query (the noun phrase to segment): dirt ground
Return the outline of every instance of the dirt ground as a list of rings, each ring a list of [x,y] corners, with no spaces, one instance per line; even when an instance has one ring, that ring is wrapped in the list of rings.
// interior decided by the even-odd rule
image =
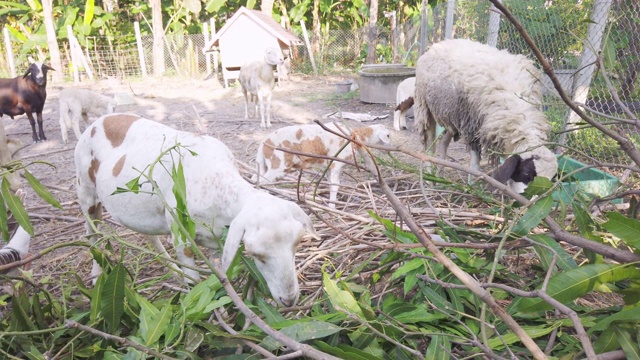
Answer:
[[[73,153],[76,140],[73,132],[69,129],[70,144],[63,144],[60,132],[58,94],[63,88],[70,87],[88,88],[107,95],[114,95],[135,100],[135,104],[119,106],[117,112],[131,112],[185,131],[195,131],[199,122],[205,128],[205,133],[221,140],[231,148],[237,159],[250,165],[254,164],[255,154],[259,141],[270,131],[259,129],[259,119],[253,118],[245,120],[243,98],[238,85],[226,89],[213,80],[208,81],[169,78],[127,81],[111,80],[79,83],[49,84],[47,100],[44,111],[44,131],[48,140],[32,145],[31,132],[27,116],[21,115],[12,120],[6,116],[2,118],[8,137],[18,138],[27,145],[16,154],[26,164],[33,162],[27,169],[46,186],[63,205],[63,210],[55,209],[48,205],[32,191],[27,192],[27,209],[34,223],[36,235],[31,245],[31,253],[35,253],[54,244],[81,240],[84,232],[84,221],[76,201]],[[350,77],[314,77],[292,76],[290,80],[275,88],[272,103],[272,130],[288,125],[310,123],[317,119],[330,121],[322,116],[339,111],[388,116],[368,123],[383,123],[393,129],[393,105],[362,103],[356,94],[337,94],[335,84]],[[83,247],[73,251],[56,251],[57,255],[44,257],[32,264],[35,277],[45,269],[47,274],[64,273],[65,269],[52,269],[74,257],[78,272],[86,276],[90,267],[90,259],[87,252],[82,255]],[[391,140],[395,143],[414,146],[421,149],[416,133],[412,131],[393,132]],[[352,120],[342,120],[345,124],[355,127],[364,125]]]

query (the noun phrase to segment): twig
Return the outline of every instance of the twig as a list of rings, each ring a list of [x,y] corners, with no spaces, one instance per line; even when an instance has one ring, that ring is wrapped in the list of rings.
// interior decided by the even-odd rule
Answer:
[[[114,341],[122,345],[134,348],[145,353],[145,354],[154,356],[161,359],[168,360],[176,360],[178,359],[163,354],[132,341],[128,339],[109,334],[90,327],[81,324],[73,320],[67,320],[65,323],[65,327],[70,328],[76,328],[82,331],[90,333],[101,337],[107,340]]]
[[[377,167],[370,156],[363,155],[366,167],[374,176],[393,207],[418,239],[438,260],[442,264],[470,290],[484,302],[487,304],[494,314],[498,316],[513,332],[531,352],[535,359],[546,359],[545,355],[539,347],[520,325],[499,305],[489,292],[482,288],[476,280],[460,268],[434,244],[430,237],[417,223],[408,210],[400,201],[382,178]],[[487,176],[476,170],[476,174],[486,178]],[[503,185],[492,179],[491,179],[495,183]]]
[[[251,341],[245,340],[247,339],[242,339],[243,343],[244,343],[251,348],[266,358],[277,358],[273,354]],[[240,335],[234,329],[225,322],[220,313],[218,309],[214,309],[214,313],[221,327],[229,333],[233,335]]]
[[[640,167],[640,152],[629,138],[610,129],[600,123],[589,116],[574,102],[569,97],[564,90],[560,82],[555,75],[550,64],[534,42],[520,23],[506,7],[502,4],[501,0],[489,0],[516,28],[542,66],[545,73],[548,75],[563,101],[581,118],[588,123],[592,125],[609,137],[616,141],[627,155]]]
[[[275,330],[253,312],[242,300],[231,284],[225,273],[220,269],[220,260],[216,259],[212,268],[215,274],[223,285],[229,296],[240,311],[245,315],[248,320],[252,322],[265,333],[294,351],[301,351],[303,356],[314,359],[325,360],[323,359],[338,360],[340,359],[315,349],[309,345],[303,344],[292,339],[278,331]]]

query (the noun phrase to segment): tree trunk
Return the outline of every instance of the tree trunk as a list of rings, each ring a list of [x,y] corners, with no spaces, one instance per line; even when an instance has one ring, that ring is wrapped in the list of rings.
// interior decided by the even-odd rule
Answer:
[[[311,40],[313,53],[317,56],[321,55],[320,54],[320,50],[321,28],[319,10],[320,0],[313,0],[312,19],[313,22],[312,27],[312,33],[313,35]]]
[[[270,16],[271,17],[272,17],[273,11],[274,0],[262,0],[261,3],[261,11]]]
[[[162,15],[161,0],[150,0],[150,4],[152,8],[152,21],[153,43],[153,53],[154,75],[158,77],[163,75],[165,71],[164,46],[163,42],[164,34]]]
[[[378,0],[371,0],[370,3],[369,19],[368,48],[366,60],[366,64],[371,64],[375,63],[376,59],[377,28],[378,12]]]
[[[52,0],[43,0],[42,4],[44,19],[44,23],[46,31],[48,47],[49,48],[50,66],[57,71],[52,72],[52,81],[55,83],[60,83],[64,81],[64,74],[62,65],[60,52],[57,40],[54,24],[53,15]]]

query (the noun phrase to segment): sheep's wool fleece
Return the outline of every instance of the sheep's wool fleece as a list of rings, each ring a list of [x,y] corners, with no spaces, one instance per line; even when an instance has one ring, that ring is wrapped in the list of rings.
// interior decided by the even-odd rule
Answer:
[[[539,109],[541,95],[540,72],[529,59],[522,55],[514,55],[487,45],[464,39],[442,41],[433,45],[418,61],[416,74],[416,107],[430,110],[436,120],[449,131],[459,134],[473,150],[492,149],[501,152],[512,153],[545,143],[550,126],[545,116]],[[425,115],[422,121],[428,121]]]

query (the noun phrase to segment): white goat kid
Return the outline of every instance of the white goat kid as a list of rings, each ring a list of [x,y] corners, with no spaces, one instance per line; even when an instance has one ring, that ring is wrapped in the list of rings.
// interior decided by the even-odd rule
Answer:
[[[81,117],[87,126],[90,122],[88,116],[89,113],[95,114],[99,116],[112,113],[114,112],[116,105],[116,99],[112,98],[87,89],[82,89],[66,88],[60,92],[59,98],[60,116],[59,121],[63,143],[68,143],[68,128],[71,127],[75,134],[77,140],[81,137],[80,124]]]
[[[413,76],[402,81],[398,86],[396,93],[396,107],[394,111],[394,130],[399,131],[402,129],[407,129],[406,121],[406,117],[409,111],[412,107],[414,103],[415,86],[416,78]]]
[[[83,133],[76,146],[75,157],[79,203],[83,212],[92,220],[100,219],[103,207],[119,222],[130,229],[148,235],[160,253],[168,256],[156,235],[170,234],[173,218],[170,210],[166,209],[159,193],[165,198],[169,208],[175,208],[176,200],[172,191],[174,181],[166,169],[177,165],[178,158],[183,167],[186,184],[186,209],[196,225],[196,242],[208,248],[217,248],[215,237],[221,236],[224,228],[230,226],[222,254],[222,267],[226,272],[243,240],[247,254],[254,258],[258,269],[264,277],[275,300],[281,305],[292,306],[297,300],[299,290],[294,260],[296,247],[306,235],[315,236],[311,221],[298,205],[256,189],[243,179],[235,165],[232,153],[221,141],[208,136],[201,136],[176,130],[153,121],[129,114],[112,114],[100,118]],[[158,186],[154,191],[149,181],[142,183],[138,193],[129,192],[113,194],[118,187],[125,188],[127,182],[138,177],[165,151],[176,144],[184,148],[179,152],[165,153],[152,175],[148,174]],[[195,265],[190,246],[174,239],[178,261],[189,266]],[[194,279],[199,279],[198,271],[183,269],[184,274]],[[91,225],[86,224],[91,243],[95,243],[95,235]],[[95,260],[91,275],[96,276],[102,272]]]
[[[329,164],[328,160],[316,157],[308,157],[277,150],[275,148],[282,148],[312,155],[329,156],[335,156],[346,161],[353,161],[353,152],[351,143],[344,148],[346,140],[325,130],[317,124],[297,125],[280,128],[265,137],[259,146],[256,158],[259,176],[271,182],[281,179],[286,175],[314,166],[319,167],[325,167]],[[390,144],[390,131],[386,126],[379,124],[351,129],[342,124],[336,123],[326,123],[326,127],[338,133],[346,132],[361,142],[371,144]],[[330,183],[330,207],[334,208],[340,183],[340,175],[345,163],[336,161],[329,166],[328,176]]]
[[[272,93],[275,86],[274,66],[282,65],[284,62],[282,50],[274,48],[268,48],[265,52],[264,61],[254,61],[243,65],[240,70],[239,75],[239,79],[244,97],[245,103],[245,119],[248,119],[248,112],[249,102],[254,102],[255,108],[254,114],[257,114],[257,108],[260,107],[261,124],[260,128],[271,128],[271,103]],[[265,124],[265,110],[267,119]]]

